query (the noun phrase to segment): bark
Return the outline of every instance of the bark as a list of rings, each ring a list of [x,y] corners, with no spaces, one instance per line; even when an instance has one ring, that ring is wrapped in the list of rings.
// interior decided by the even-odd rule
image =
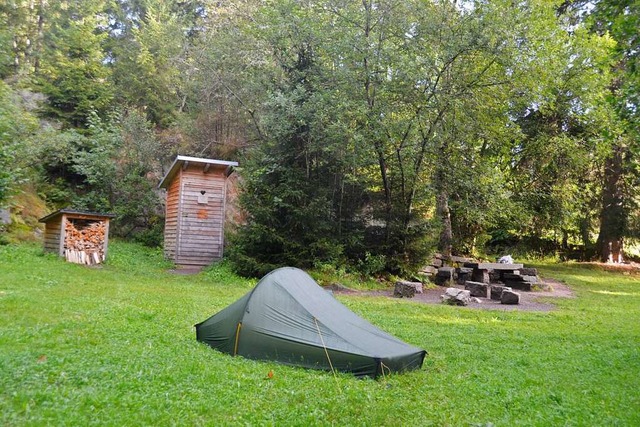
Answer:
[[[442,225],[438,246],[438,249],[444,257],[448,259],[451,258],[453,237],[450,210],[448,204],[448,195],[446,191],[442,190],[437,197],[436,203],[437,215],[441,219]]]
[[[596,244],[596,248],[598,256],[602,262],[614,262],[618,263],[623,261],[624,239],[624,235],[626,223],[626,216],[624,206],[624,194],[622,182],[623,176],[624,147],[620,144],[616,144],[610,157],[605,164],[603,193],[602,198],[602,208],[600,216],[600,229],[598,238]]]
[[[592,244],[590,230],[591,232],[591,222],[588,216],[586,216],[581,219],[579,227],[580,231],[580,235],[582,243],[585,249],[585,253],[591,249],[592,251]]]

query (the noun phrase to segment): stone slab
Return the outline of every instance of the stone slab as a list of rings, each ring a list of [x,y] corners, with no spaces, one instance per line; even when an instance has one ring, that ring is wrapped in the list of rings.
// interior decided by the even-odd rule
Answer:
[[[472,258],[456,256],[451,256],[450,261],[456,263],[473,263],[474,261]]]
[[[471,276],[472,281],[484,283],[490,283],[490,276],[488,270],[482,269],[474,269]]]
[[[472,281],[466,281],[464,285],[465,289],[469,291],[471,296],[473,297],[488,298],[488,293],[489,285],[485,283],[476,282]]]
[[[532,288],[532,284],[528,282],[521,281],[505,280],[505,285],[514,289],[525,291],[531,291]]]
[[[457,268],[456,271],[456,283],[459,285],[463,285],[466,281],[471,279],[471,276],[473,269],[462,267],[464,268]]]
[[[437,268],[433,266],[429,265],[428,266],[424,266],[421,270],[421,272],[432,275],[436,273],[437,272]]]
[[[487,270],[491,269],[496,270],[509,270],[509,271],[522,269],[523,264],[518,264],[488,263],[470,263],[466,262],[468,263],[464,263],[464,267],[470,267],[470,268]]]
[[[448,277],[446,278],[451,278],[453,277],[455,272],[455,268],[451,267],[440,267],[437,272],[437,276]]]

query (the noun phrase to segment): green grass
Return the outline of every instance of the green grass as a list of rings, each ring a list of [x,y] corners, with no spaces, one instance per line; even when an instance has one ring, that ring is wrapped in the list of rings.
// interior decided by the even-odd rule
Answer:
[[[372,297],[339,296],[342,302],[371,322],[410,343],[429,350],[424,369],[376,381],[296,368],[230,357],[196,342],[193,325],[219,310],[250,290],[254,283],[234,277],[223,263],[192,277],[169,274],[160,253],[126,243],[111,242],[108,266],[94,269],[68,264],[32,245],[0,246],[0,425],[333,425],[589,425],[640,425],[640,284],[638,278],[570,265],[541,264],[543,274],[566,281],[575,290],[577,298],[554,300],[559,309],[547,313],[476,310]],[[266,379],[271,369],[275,377]]]

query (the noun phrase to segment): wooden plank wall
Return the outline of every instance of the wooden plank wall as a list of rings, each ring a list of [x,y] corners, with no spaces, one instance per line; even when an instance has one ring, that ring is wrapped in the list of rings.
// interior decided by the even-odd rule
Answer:
[[[164,254],[167,259],[175,260],[177,246],[179,206],[180,194],[181,173],[179,172],[176,176],[167,190],[166,211],[164,239]]]
[[[49,221],[45,224],[44,243],[44,251],[53,253],[60,254],[60,249],[62,229],[62,214],[56,218]]]
[[[179,228],[177,239],[178,245],[175,259],[177,264],[192,265],[208,265],[214,260],[222,258],[223,252],[223,235],[225,196],[225,171],[218,168],[205,173],[202,164],[190,165],[181,172],[180,185],[181,193],[180,197]],[[201,191],[205,191],[206,203],[202,200]]]

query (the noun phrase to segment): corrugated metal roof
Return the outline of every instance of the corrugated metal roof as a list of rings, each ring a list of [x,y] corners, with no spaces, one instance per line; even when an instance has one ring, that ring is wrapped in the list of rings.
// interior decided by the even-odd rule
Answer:
[[[238,166],[238,163],[234,161],[229,161],[185,156],[178,155],[174,161],[166,175],[163,178],[157,188],[167,188],[180,168],[186,163],[196,163],[207,164],[215,166],[222,166],[230,169]]]

